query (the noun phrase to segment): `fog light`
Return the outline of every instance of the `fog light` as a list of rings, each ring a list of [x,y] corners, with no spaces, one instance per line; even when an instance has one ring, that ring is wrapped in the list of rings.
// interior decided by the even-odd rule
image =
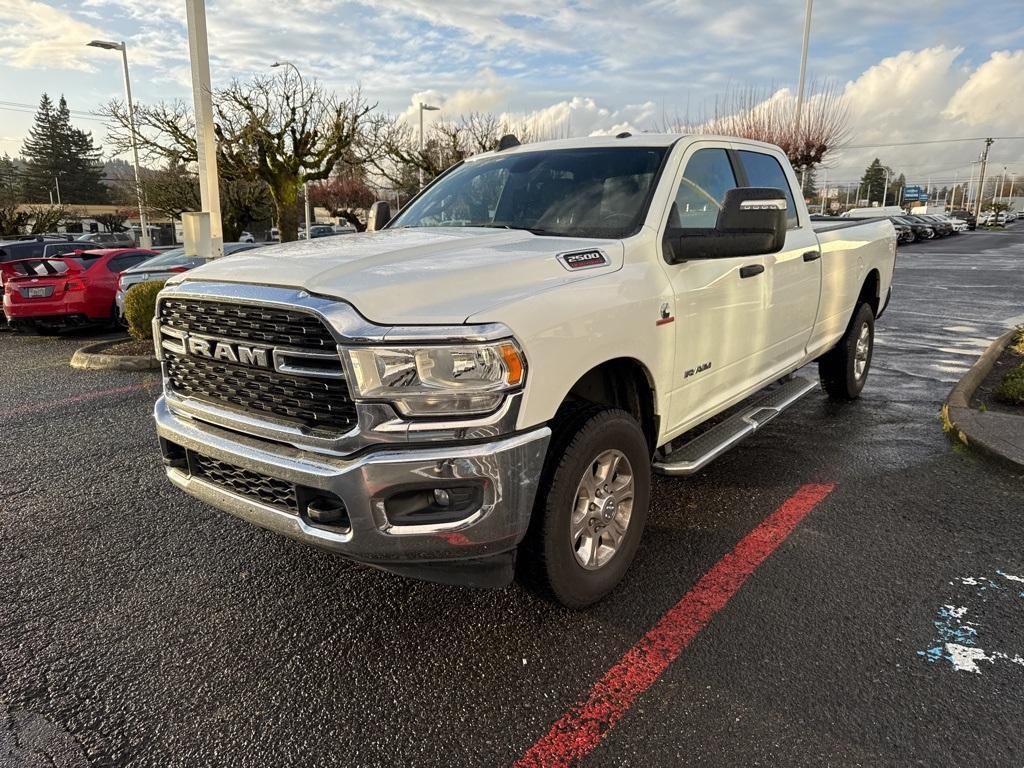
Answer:
[[[438,506],[447,507],[450,505],[450,496],[448,491],[439,488],[434,490],[433,493],[434,499]]]

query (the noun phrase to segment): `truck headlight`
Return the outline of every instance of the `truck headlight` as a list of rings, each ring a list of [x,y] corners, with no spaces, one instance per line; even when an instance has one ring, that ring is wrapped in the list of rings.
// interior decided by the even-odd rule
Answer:
[[[468,344],[413,347],[349,347],[345,352],[352,396],[359,400],[384,400],[394,404],[404,416],[478,415],[492,411],[500,405],[506,393],[520,388],[525,381],[526,365],[522,353],[512,340],[484,344]]]

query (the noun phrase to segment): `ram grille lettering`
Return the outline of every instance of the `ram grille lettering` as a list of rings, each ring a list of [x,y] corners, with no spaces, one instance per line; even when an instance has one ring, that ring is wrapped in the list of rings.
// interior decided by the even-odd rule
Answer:
[[[247,346],[224,341],[211,340],[190,336],[187,340],[187,348],[190,355],[226,362],[261,368],[272,368],[272,362],[271,349]]]

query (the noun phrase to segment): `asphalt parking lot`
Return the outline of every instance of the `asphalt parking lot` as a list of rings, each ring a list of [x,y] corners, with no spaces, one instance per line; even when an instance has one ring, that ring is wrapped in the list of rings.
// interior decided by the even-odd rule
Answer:
[[[624,584],[596,608],[576,614],[541,601],[519,588],[481,592],[412,582],[314,551],[211,510],[172,489],[163,476],[149,413],[160,386],[152,374],[72,371],[66,363],[83,338],[0,336],[0,766],[510,765],[527,754],[534,765],[557,760],[537,746],[557,721],[573,727],[575,706],[732,549],[804,487],[828,488],[754,572],[635,697],[613,696],[584,765],[872,766],[887,765],[1020,766],[1024,758],[1024,478],[950,444],[940,430],[938,408],[953,384],[1001,329],[1024,322],[1024,224],[1014,231],[968,234],[900,249],[892,306],[880,321],[873,370],[861,401],[839,408],[816,393],[692,480],[657,478],[644,545]],[[633,654],[623,660],[627,677],[651,659]]]

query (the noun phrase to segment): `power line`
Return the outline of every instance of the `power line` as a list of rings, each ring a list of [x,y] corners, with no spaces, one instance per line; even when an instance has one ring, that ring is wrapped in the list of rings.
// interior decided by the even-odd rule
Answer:
[[[36,109],[24,109],[12,107],[0,106],[0,110],[5,111],[29,114],[36,114]],[[78,120],[86,120],[98,122],[105,122],[105,119],[98,117],[89,117],[82,115],[72,114],[71,116]]]
[[[958,142],[985,141],[989,138],[996,140],[1024,140],[1024,136],[996,136],[992,137],[973,137],[942,139],[912,141],[908,142],[897,142],[873,144],[847,145],[843,146],[842,149],[881,148],[899,146],[912,146],[934,144]]]

